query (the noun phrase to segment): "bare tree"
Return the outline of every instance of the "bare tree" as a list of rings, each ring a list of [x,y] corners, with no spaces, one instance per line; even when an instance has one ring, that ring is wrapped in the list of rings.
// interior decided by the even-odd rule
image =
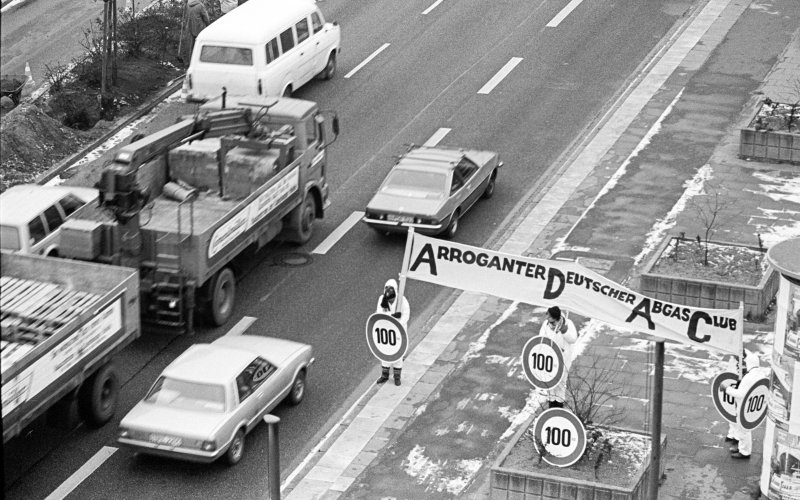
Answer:
[[[720,225],[732,215],[729,211],[734,201],[727,197],[727,189],[719,185],[711,183],[706,183],[704,194],[691,198],[690,205],[695,211],[697,217],[703,228],[703,237],[697,236],[698,244],[702,244],[704,250],[703,265],[708,267],[709,242],[712,237]]]

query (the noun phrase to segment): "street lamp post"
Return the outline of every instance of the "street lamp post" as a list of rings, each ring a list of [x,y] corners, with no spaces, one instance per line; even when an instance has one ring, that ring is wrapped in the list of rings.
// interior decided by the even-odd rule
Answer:
[[[270,500],[280,500],[281,496],[280,487],[279,447],[278,440],[278,426],[280,418],[270,414],[263,416],[264,421],[268,426],[268,468],[269,496]]]

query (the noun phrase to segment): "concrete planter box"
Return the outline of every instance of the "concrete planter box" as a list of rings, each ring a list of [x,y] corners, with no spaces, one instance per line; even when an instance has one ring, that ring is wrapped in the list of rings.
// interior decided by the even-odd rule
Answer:
[[[651,460],[649,449],[642,466],[631,487],[625,487],[613,484],[602,483],[602,472],[600,481],[588,481],[560,476],[531,470],[523,470],[507,468],[502,465],[524,433],[534,422],[535,416],[529,419],[517,432],[491,467],[491,483],[490,500],[647,500],[651,477],[650,472]],[[659,477],[663,477],[666,462],[667,440],[666,434],[661,435],[661,457]],[[648,437],[648,448],[650,441],[649,437],[638,431],[608,427],[615,430],[623,431]],[[531,463],[531,469],[536,468],[536,464]],[[547,470],[553,471],[554,467],[548,466]]]
[[[652,258],[646,264],[640,277],[640,290],[644,295],[664,301],[696,307],[723,309],[736,309],[743,301],[745,318],[755,320],[763,318],[770,303],[776,294],[779,282],[777,273],[770,267],[756,286],[660,274],[651,271],[667,249],[678,236],[669,236],[664,239]],[[766,254],[766,251],[755,247],[724,242],[709,241],[716,245],[741,247]]]
[[[770,102],[763,102],[756,115],[747,128],[740,129],[740,157],[747,158],[785,162],[800,165],[800,131],[794,123],[791,130],[787,130],[788,117],[791,113],[792,109],[790,105]],[[795,109],[795,115],[799,112]]]

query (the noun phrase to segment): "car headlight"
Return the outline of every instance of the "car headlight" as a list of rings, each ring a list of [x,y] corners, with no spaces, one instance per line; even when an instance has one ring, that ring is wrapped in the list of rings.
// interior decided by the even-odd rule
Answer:
[[[216,450],[216,442],[212,440],[210,441],[203,441],[201,447],[202,451],[212,451]]]
[[[121,438],[128,438],[131,436],[130,432],[127,428],[121,427],[118,430],[118,437]]]

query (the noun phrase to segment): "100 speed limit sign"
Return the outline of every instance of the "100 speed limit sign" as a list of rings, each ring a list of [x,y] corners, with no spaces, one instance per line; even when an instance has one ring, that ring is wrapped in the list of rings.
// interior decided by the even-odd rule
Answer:
[[[560,467],[567,467],[578,461],[584,453],[587,444],[585,428],[575,414],[565,408],[552,408],[543,412],[534,423],[534,443],[543,460],[552,465]]]
[[[525,345],[522,354],[522,362],[524,371],[527,378],[532,385],[541,389],[550,389],[556,386],[562,379],[565,372],[563,351],[551,339],[541,336],[532,337]]]
[[[368,319],[366,326],[366,336],[368,345],[370,350],[375,357],[384,362],[391,363],[399,360],[405,355],[408,348],[408,338],[406,330],[403,324],[397,319],[388,314],[380,313],[374,313]]]
[[[752,430],[759,426],[765,417],[767,412],[767,404],[770,390],[769,381],[766,377],[757,381],[748,391],[744,397],[738,413],[739,422],[742,427],[748,430]]]

